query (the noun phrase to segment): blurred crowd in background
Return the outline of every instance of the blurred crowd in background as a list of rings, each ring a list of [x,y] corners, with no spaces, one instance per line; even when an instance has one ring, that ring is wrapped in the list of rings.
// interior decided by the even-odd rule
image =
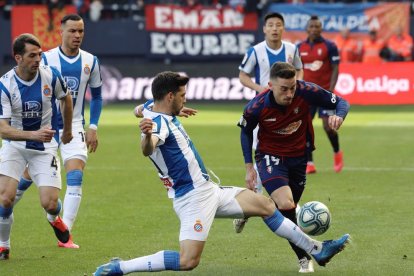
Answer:
[[[224,6],[230,6],[242,13],[245,12],[256,12],[262,17],[261,11],[269,4],[274,3],[290,3],[294,4],[307,3],[351,3],[374,2],[414,2],[410,1],[371,1],[366,0],[362,1],[346,0],[339,1],[327,0],[288,0],[284,1],[260,0],[0,0],[0,8],[3,12],[3,16],[8,20],[13,5],[30,5],[43,4],[48,6],[50,18],[54,9],[61,9],[66,5],[74,5],[79,13],[84,19],[96,22],[101,20],[122,19],[130,19],[138,21],[145,21],[145,5],[152,4],[177,5],[181,7],[187,7],[190,9],[200,9],[204,7],[213,7],[219,9]],[[337,44],[341,57],[341,63],[354,62],[377,63],[380,61],[411,61],[413,56],[413,39],[408,33],[404,33],[401,28],[397,28],[392,36],[384,40],[377,37],[377,30],[371,30],[368,38],[362,41],[352,37],[352,33],[345,29],[338,35],[334,42]],[[51,21],[48,29],[54,29]]]

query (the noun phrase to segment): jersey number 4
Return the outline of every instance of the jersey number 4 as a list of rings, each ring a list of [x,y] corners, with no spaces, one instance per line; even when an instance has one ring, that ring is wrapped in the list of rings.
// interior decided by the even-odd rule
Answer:
[[[57,171],[58,169],[58,164],[56,159],[54,155],[51,162],[51,167],[54,167]]]

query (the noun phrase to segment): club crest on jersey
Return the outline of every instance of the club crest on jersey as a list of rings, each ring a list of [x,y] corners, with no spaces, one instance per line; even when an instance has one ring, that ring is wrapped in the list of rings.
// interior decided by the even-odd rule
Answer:
[[[43,90],[44,97],[45,96],[47,97],[51,96],[51,89],[47,86],[49,85],[44,85]]]
[[[294,113],[297,114],[299,113],[299,107],[297,107],[294,109]]]
[[[322,49],[320,48],[317,49],[317,53],[320,57],[322,54]]]
[[[287,61],[287,62],[292,64],[293,62],[293,57],[289,55]]]
[[[203,231],[203,227],[201,223],[201,220],[196,220],[196,223],[194,225],[194,230],[197,232],[201,232]]]
[[[91,71],[89,67],[89,65],[85,64],[84,71],[85,74],[88,75],[89,75]]]
[[[272,166],[267,166],[267,168],[266,169],[269,174],[271,174],[273,170]]]

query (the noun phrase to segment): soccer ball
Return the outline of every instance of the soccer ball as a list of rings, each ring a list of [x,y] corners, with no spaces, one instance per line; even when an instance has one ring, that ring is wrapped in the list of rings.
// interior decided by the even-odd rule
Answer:
[[[307,203],[302,206],[297,214],[297,223],[301,230],[306,233],[310,235],[316,236],[325,233],[328,229],[330,225],[331,217],[330,212],[326,205],[320,202],[316,201],[312,201]]]

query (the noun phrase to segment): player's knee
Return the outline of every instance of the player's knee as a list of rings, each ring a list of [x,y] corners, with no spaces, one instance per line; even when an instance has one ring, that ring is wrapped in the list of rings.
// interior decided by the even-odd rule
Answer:
[[[295,203],[292,198],[286,198],[286,199],[279,202],[277,204],[279,210],[290,210],[295,208],[296,207]]]
[[[192,270],[197,267],[200,261],[200,257],[194,258],[187,258],[182,256],[180,259],[180,270],[184,270],[187,271]]]
[[[80,170],[74,170],[67,172],[66,178],[68,187],[69,186],[81,186],[83,179],[83,172]]]
[[[14,198],[11,197],[5,194],[1,195],[0,196],[0,208],[9,209],[13,207]]]
[[[275,211],[276,207],[274,201],[270,198],[264,197],[263,195],[263,205],[262,209],[265,213],[260,215],[265,216],[267,216],[272,215]]]
[[[41,204],[43,208],[44,208],[46,212],[51,214],[54,213],[55,213],[59,206],[58,198],[50,197],[42,199],[41,200]]]

